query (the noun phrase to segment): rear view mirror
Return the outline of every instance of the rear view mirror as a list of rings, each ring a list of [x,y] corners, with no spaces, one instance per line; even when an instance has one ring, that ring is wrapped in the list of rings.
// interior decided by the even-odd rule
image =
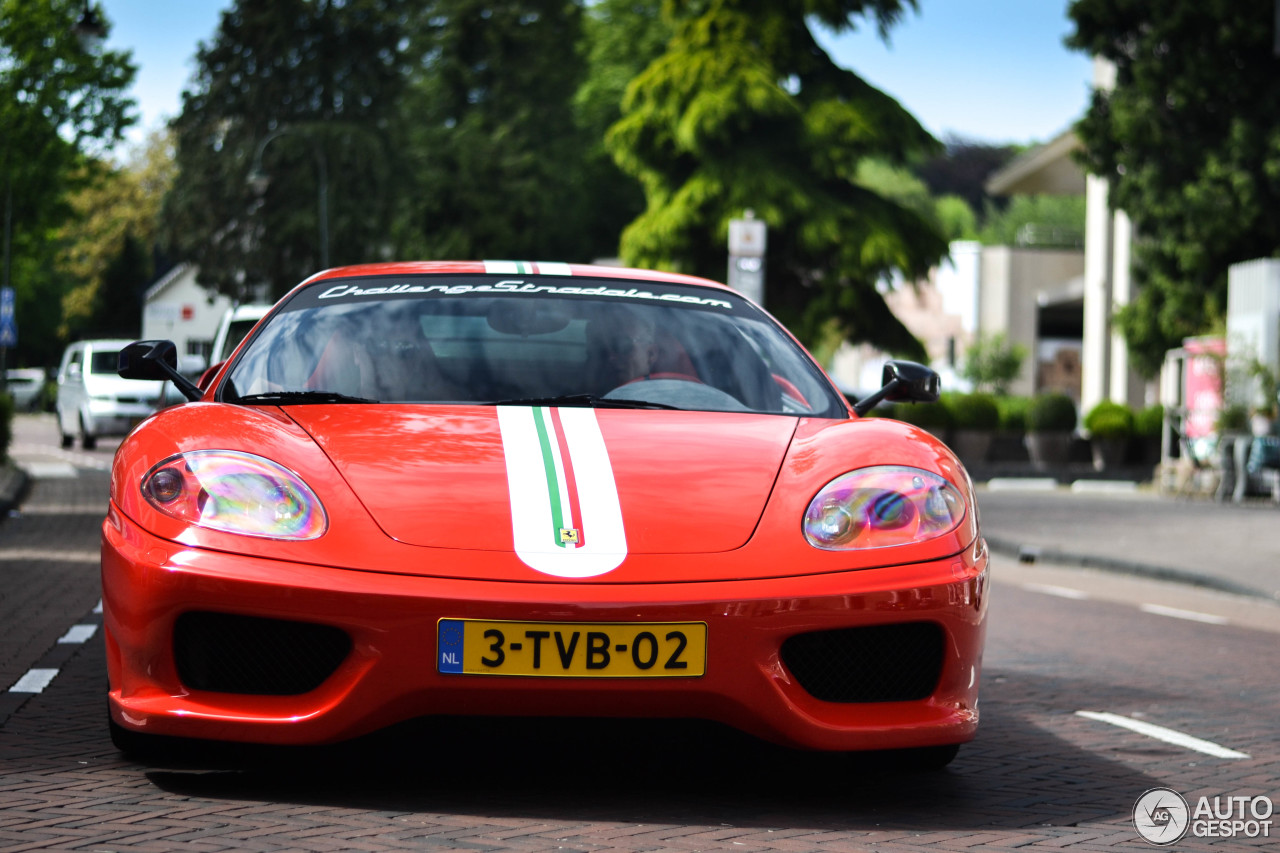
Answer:
[[[886,363],[882,375],[882,388],[857,403],[853,407],[856,414],[863,416],[883,400],[894,402],[936,402],[940,392],[940,376],[929,367],[914,362],[893,360]]]
[[[531,305],[527,301],[505,300],[499,299],[494,302],[487,315],[488,326],[503,334],[522,336],[548,334],[562,330],[568,325],[570,318],[567,313],[549,305],[535,303]]]
[[[171,381],[188,400],[198,400],[202,395],[202,391],[177,370],[177,349],[173,341],[162,340],[132,342],[119,352],[117,374],[126,379]]]

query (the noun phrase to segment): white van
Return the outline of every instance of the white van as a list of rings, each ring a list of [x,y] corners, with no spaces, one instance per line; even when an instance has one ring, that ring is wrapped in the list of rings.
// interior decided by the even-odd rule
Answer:
[[[119,350],[133,342],[128,340],[91,340],[72,343],[64,352],[58,372],[56,407],[62,448],[70,448],[77,434],[84,449],[94,449],[98,437],[125,435],[139,422],[156,411],[161,403],[166,383],[123,379],[117,375]]]
[[[227,310],[223,317],[214,339],[209,364],[210,368],[216,366],[228,359],[246,336],[263,316],[267,314],[273,306],[256,304],[242,304]]]

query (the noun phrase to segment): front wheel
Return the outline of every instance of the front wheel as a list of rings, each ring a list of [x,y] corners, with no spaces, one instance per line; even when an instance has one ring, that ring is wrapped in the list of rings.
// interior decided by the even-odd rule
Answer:
[[[90,433],[87,429],[84,422],[83,417],[81,417],[79,423],[81,445],[84,450],[88,451],[96,449],[96,436]]]

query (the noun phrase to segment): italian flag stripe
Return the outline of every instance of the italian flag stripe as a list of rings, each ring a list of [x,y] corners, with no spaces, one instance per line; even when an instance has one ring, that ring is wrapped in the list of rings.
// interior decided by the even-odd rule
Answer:
[[[498,406],[497,410],[507,475],[514,547],[518,557],[536,571],[567,578],[586,578],[616,569],[626,557],[627,547],[618,494],[607,449],[593,408]]]
[[[484,261],[485,272],[492,274],[515,275],[536,275],[572,276],[572,272],[568,264],[559,262],[500,261]]]

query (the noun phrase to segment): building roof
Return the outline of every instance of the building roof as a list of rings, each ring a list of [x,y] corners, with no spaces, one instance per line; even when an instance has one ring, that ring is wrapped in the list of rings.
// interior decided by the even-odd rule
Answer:
[[[1083,147],[1073,130],[1067,130],[1054,139],[1027,152],[993,174],[986,183],[986,190],[993,195],[1027,195],[1038,194],[1061,195],[1085,195],[1085,174],[1072,155]]]

